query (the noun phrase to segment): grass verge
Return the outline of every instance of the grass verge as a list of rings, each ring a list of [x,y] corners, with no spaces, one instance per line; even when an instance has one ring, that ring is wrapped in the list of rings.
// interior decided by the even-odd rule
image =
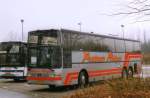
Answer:
[[[106,81],[102,84],[90,86],[86,88],[82,89],[80,89],[73,94],[67,97],[66,96],[63,98],[150,98],[150,79],[141,79],[137,78],[135,79],[131,79],[125,80],[121,79]]]

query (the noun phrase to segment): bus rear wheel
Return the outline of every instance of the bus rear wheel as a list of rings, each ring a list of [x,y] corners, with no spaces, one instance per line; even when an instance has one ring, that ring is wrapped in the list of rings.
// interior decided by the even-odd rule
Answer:
[[[88,82],[88,76],[86,72],[82,71],[83,72],[80,72],[78,80],[78,84],[80,87],[84,87],[87,86]]]
[[[54,85],[48,85],[49,89],[55,89],[57,87]]]
[[[132,68],[129,68],[128,71],[128,76],[129,78],[133,78],[133,72]]]
[[[19,80],[21,79],[17,78],[12,79],[16,82],[21,81]]]

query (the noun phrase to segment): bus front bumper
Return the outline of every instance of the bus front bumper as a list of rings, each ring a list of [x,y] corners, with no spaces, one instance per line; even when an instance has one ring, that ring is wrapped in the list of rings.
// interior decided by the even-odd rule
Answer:
[[[33,84],[46,85],[51,85],[62,86],[64,84],[61,77],[36,77],[28,76],[27,78],[28,84]]]
[[[0,78],[5,79],[25,79],[25,76],[0,76]]]

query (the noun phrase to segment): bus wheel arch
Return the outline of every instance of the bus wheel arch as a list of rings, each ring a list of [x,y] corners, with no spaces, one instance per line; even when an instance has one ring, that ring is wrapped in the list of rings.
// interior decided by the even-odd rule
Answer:
[[[78,79],[78,85],[81,87],[85,87],[89,82],[89,76],[87,70],[83,69],[79,72]]]

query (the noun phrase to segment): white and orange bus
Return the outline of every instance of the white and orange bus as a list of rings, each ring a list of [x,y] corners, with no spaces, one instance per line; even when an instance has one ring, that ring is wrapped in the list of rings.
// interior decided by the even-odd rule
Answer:
[[[17,81],[22,79],[25,80],[27,75],[27,43],[18,41],[9,41],[5,42],[0,42],[0,78],[9,79],[15,79],[13,80]]]
[[[38,30],[29,32],[28,41],[29,57],[29,68],[28,75],[27,79],[29,84],[38,84],[49,85],[49,87],[58,86],[75,85],[73,84],[85,85],[91,82],[108,79],[115,78],[123,77],[125,78],[140,74],[141,66],[141,56],[142,58],[141,52],[140,41],[115,37],[108,36],[76,31],[64,29],[56,30],[58,29],[51,29],[49,30]]]

